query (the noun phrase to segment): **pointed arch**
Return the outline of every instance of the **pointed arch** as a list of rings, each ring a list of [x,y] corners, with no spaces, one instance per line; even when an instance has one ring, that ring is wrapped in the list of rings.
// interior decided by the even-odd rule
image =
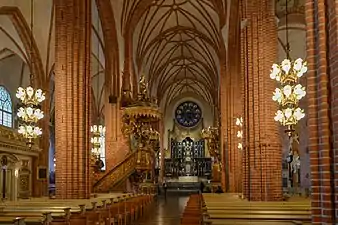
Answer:
[[[31,54],[27,56],[31,63],[28,63],[30,68],[31,73],[35,75],[34,79],[31,81],[32,85],[36,85],[46,90],[43,91],[48,91],[48,84],[46,81],[44,74],[43,65],[39,51],[35,39],[31,40],[32,33],[26,20],[21,12],[18,7],[8,6],[0,7],[0,15],[7,15],[10,19],[14,26],[22,42],[26,52],[27,53],[31,52]]]

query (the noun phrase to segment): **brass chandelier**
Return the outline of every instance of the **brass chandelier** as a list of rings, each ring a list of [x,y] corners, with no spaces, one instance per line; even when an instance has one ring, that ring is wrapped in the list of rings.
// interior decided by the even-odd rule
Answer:
[[[35,89],[29,85],[27,88],[20,87],[17,89],[16,96],[19,100],[21,102],[21,106],[18,110],[17,115],[20,120],[18,131],[27,141],[27,145],[31,148],[33,144],[35,139],[42,135],[42,129],[38,126],[38,122],[44,117],[44,113],[41,109],[41,104],[45,99],[45,95],[41,89]],[[32,52],[33,32],[33,1],[31,1],[31,22],[30,26],[31,30],[31,35],[30,52]],[[30,78],[31,83],[34,81],[33,72],[31,71]],[[32,60],[32,54],[31,56],[31,64],[30,68],[33,69]]]
[[[97,117],[97,121],[98,123],[93,125],[90,127],[91,137],[91,142],[92,146],[91,150],[92,156],[96,159],[100,160],[101,153],[102,149],[102,146],[105,141],[105,135],[106,129],[104,125],[101,125],[99,111],[100,113],[100,104],[98,104],[97,109],[98,114]],[[100,72],[99,74],[100,68],[100,44],[98,41],[97,46],[97,56],[98,54],[97,61],[98,59],[97,68],[98,73],[97,78],[97,88],[96,86],[97,92],[97,97],[99,100],[100,90]],[[100,25],[100,24],[98,19],[97,24],[98,29]]]
[[[283,60],[280,64],[273,64],[271,69],[270,78],[278,82],[278,86],[274,91],[272,100],[278,103],[279,107],[275,115],[274,120],[280,123],[281,125],[286,127],[285,133],[286,132],[290,138],[295,130],[294,126],[295,127],[301,119],[305,117],[304,109],[300,108],[299,105],[300,100],[306,96],[306,92],[305,88],[299,83],[299,79],[307,72],[307,63],[303,59],[299,58],[294,61],[290,60],[290,46],[288,36],[288,5],[286,0],[286,52],[287,58]]]
[[[91,150],[92,154],[96,157],[100,157],[102,143],[105,141],[105,134],[106,130],[104,126],[102,125],[92,125],[90,130],[92,134],[91,140],[92,146]]]
[[[39,89],[35,90],[30,86],[25,89],[21,87],[18,88],[16,95],[17,98],[21,101],[22,105],[18,110],[17,115],[21,120],[22,122],[19,127],[18,131],[22,136],[28,140],[28,145],[33,145],[33,139],[38,138],[42,133],[42,129],[37,125],[38,121],[44,117],[44,113],[40,108],[40,103],[45,100],[45,94]]]

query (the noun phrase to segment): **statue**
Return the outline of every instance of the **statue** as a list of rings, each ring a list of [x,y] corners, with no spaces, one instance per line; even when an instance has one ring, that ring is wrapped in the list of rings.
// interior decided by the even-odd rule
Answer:
[[[146,80],[144,73],[143,75],[141,75],[139,82],[139,97],[140,99],[138,100],[147,100],[148,98],[148,84]]]

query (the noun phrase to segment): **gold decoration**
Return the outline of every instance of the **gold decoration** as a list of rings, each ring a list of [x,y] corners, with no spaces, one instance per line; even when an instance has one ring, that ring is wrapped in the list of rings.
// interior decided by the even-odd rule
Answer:
[[[219,128],[215,127],[208,127],[207,129],[203,129],[201,132],[202,138],[206,139],[208,147],[209,152],[211,156],[215,158],[216,162],[220,162],[220,157],[219,138]]]
[[[279,87],[275,88],[272,99],[278,103],[279,107],[275,115],[274,120],[282,125],[287,127],[286,132],[290,137],[294,131],[294,128],[298,123],[301,119],[305,117],[304,109],[300,108],[299,105],[300,100],[304,98],[306,95],[305,87],[304,87],[299,83],[299,79],[307,72],[307,63],[300,58],[296,59],[298,60],[292,61],[288,59],[284,59],[280,64],[273,64],[271,69],[270,78],[277,81]]]
[[[27,140],[15,130],[11,128],[3,127],[5,126],[0,126],[0,146],[8,149],[17,150],[34,153],[34,154],[38,154],[39,150],[37,140],[35,140],[35,145],[31,148],[27,148],[27,144],[26,142]]]
[[[159,110],[156,99],[149,97],[148,88],[148,84],[144,75],[142,75],[139,82],[139,90],[138,99],[124,109],[123,118],[123,126],[122,130],[125,135],[133,137],[137,143],[138,148],[143,149],[151,149],[149,148],[158,149],[154,146],[157,146],[157,142],[159,142],[159,132],[154,129],[154,125],[159,121],[162,116]]]
[[[27,139],[27,144],[30,148],[34,143],[34,139],[36,139],[42,135],[42,129],[38,125],[38,121],[42,119],[44,115],[43,111],[39,108],[41,103],[45,100],[45,95],[40,88],[36,90],[31,87],[23,88],[19,87],[17,91],[16,96],[20,101],[22,105],[18,110],[17,115],[21,122],[18,131],[23,137]]]

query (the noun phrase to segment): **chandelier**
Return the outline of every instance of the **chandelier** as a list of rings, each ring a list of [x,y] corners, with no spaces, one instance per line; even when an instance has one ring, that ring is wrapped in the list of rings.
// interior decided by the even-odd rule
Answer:
[[[307,63],[303,59],[299,58],[294,61],[290,60],[290,46],[288,36],[288,1],[286,1],[286,50],[287,58],[283,60],[280,64],[273,64],[271,69],[270,78],[277,81],[279,87],[275,88],[272,99],[279,104],[279,108],[275,115],[274,120],[278,122],[283,126],[288,128],[284,131],[291,137],[294,130],[294,126],[297,125],[300,120],[305,117],[305,113],[303,109],[299,107],[299,101],[306,96],[305,86],[304,88],[299,82],[299,80],[307,71]]]
[[[279,104],[279,109],[276,113],[274,119],[279,122],[283,126],[288,127],[286,131],[290,135],[293,130],[293,126],[297,124],[301,119],[305,117],[304,109],[299,108],[299,101],[306,96],[305,87],[298,83],[300,78],[307,72],[307,67],[306,62],[299,58],[293,62],[288,59],[283,60],[282,65],[273,64],[272,69],[270,74],[270,78],[276,80],[279,84],[280,87],[275,89],[272,99]]]
[[[100,153],[102,142],[104,142],[105,135],[105,131],[106,131],[105,127],[101,125],[94,125],[90,127],[92,128],[91,129],[92,137],[91,139],[92,147],[91,151],[94,156],[99,157],[100,155]]]
[[[35,139],[42,135],[42,129],[38,126],[38,122],[45,116],[42,110],[40,104],[46,99],[45,95],[41,89],[35,89],[29,85],[27,88],[20,87],[17,89],[16,96],[21,103],[21,105],[18,110],[17,115],[20,120],[19,128],[18,129],[18,133],[22,135],[27,141],[27,145],[31,148],[33,144]],[[30,26],[31,32],[30,47],[30,51],[32,54],[33,38],[33,0],[31,0],[31,17]],[[33,82],[34,80],[33,71],[30,74],[30,81]],[[34,68],[33,67],[32,55],[30,55],[31,60],[30,61],[30,68]]]
[[[244,149],[243,148],[242,140],[243,136],[243,132],[242,128],[243,124],[243,119],[241,116],[240,118],[236,118],[236,122],[235,123],[239,128],[240,130],[237,131],[237,138],[239,139],[238,148],[240,150]]]
[[[36,90],[29,86],[29,87],[25,88],[19,87],[15,96],[21,101],[22,105],[18,110],[17,115],[21,121],[18,131],[22,136],[28,140],[27,144],[31,147],[34,139],[38,138],[42,133],[42,129],[37,125],[38,121],[44,117],[44,112],[40,109],[40,105],[45,99],[45,95],[40,88]]]

